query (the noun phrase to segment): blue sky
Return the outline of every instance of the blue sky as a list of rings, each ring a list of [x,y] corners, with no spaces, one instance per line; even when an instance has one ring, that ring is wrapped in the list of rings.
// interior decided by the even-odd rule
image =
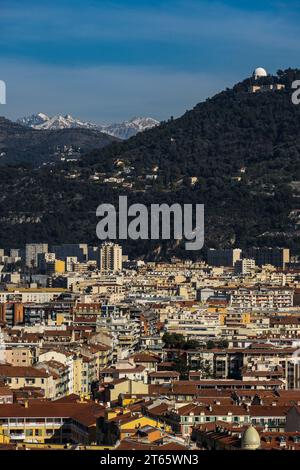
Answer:
[[[150,115],[158,119],[165,119],[172,115],[177,116],[203,99],[249,75],[254,67],[261,65],[273,73],[279,68],[299,66],[300,1],[285,1],[192,0],[50,0],[0,0],[0,79],[5,80],[7,85],[7,104],[0,109],[0,113],[13,118],[40,111],[51,114],[70,113],[80,118],[103,122],[118,121],[138,115]]]

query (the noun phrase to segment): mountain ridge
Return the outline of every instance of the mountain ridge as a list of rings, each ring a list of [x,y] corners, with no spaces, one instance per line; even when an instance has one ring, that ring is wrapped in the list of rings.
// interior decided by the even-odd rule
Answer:
[[[64,116],[58,115],[51,117],[43,113],[39,113],[17,119],[18,124],[38,130],[56,130],[73,128],[72,129],[80,128],[96,130],[101,132],[123,140],[127,139],[136,135],[137,133],[142,132],[158,125],[159,121],[149,117],[135,117],[129,120],[118,123],[104,124],[103,125],[88,121],[83,121],[75,118],[69,114]]]
[[[37,166],[68,160],[75,160],[93,149],[102,147],[118,140],[114,137],[94,129],[84,129],[80,128],[76,129],[38,130],[13,122],[3,117],[0,117],[0,166],[6,165],[21,164]]]

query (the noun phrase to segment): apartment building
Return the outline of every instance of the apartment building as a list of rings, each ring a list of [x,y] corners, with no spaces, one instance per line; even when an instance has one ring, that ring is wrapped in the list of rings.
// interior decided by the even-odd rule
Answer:
[[[33,367],[13,366],[0,364],[0,377],[10,388],[15,390],[22,389],[25,387],[33,387],[42,390],[45,398],[53,399],[61,396],[56,392],[60,387],[56,385],[60,380],[57,374],[49,372]]]
[[[5,362],[13,366],[17,366],[28,367],[32,366],[35,361],[36,351],[34,347],[23,346],[21,345],[11,346],[8,344],[5,348],[3,352]]]
[[[104,305],[101,310],[101,314],[100,318],[97,318],[97,325],[105,330],[113,337],[118,357],[123,353],[129,354],[133,353],[135,346],[138,344],[140,332],[140,326],[139,321],[131,318],[129,310],[120,308],[112,305]]]
[[[66,261],[67,258],[77,258],[77,261],[81,263],[87,261],[88,259],[88,245],[84,243],[80,243],[78,244],[74,244],[52,245],[51,248],[51,252],[55,253],[56,257],[56,258],[61,260]]]
[[[148,375],[147,371],[145,367],[141,365],[137,365],[131,360],[122,360],[106,368],[103,368],[100,372],[100,379],[104,382],[110,382],[116,379],[129,379],[133,381],[141,381],[146,384],[148,380]]]
[[[190,404],[184,405],[169,413],[166,420],[171,425],[173,430],[184,436],[190,436],[194,426],[204,423],[210,423],[219,421],[223,421],[227,423],[233,423],[239,425],[249,424],[251,421],[251,417],[249,411],[243,407],[235,405],[215,405],[213,404],[208,406],[191,403]]]
[[[230,296],[230,304],[235,307],[244,308],[262,308],[269,309],[276,308],[274,309],[293,307],[294,298],[294,289],[286,287],[240,287],[238,288],[224,289]]]
[[[102,272],[107,272],[116,273],[122,271],[122,249],[120,245],[109,242],[102,244],[100,250],[100,268]]]
[[[41,444],[58,444],[71,443],[88,445],[96,443],[96,424],[97,420],[104,412],[104,407],[93,402],[83,402],[77,401],[69,402],[60,401],[62,402],[40,402],[36,403],[32,402],[27,402],[23,405],[18,404],[0,405],[0,434],[3,434],[9,438],[11,443],[23,442]]]
[[[249,274],[254,271],[255,267],[255,261],[254,259],[246,258],[242,258],[244,259],[237,260],[234,265],[235,274],[240,275],[244,275]]]
[[[219,313],[215,312],[210,312],[204,309],[195,311],[183,310],[168,314],[165,323],[165,330],[169,333],[173,333],[182,334],[187,339],[196,339],[200,341],[204,341],[208,338],[211,338],[221,334],[221,317]]]
[[[207,262],[209,266],[213,266],[218,267],[222,266],[229,267],[234,267],[236,261],[240,260],[242,255],[242,249],[234,248],[236,249],[208,249],[207,254]]]
[[[100,362],[106,363],[107,355],[106,353],[110,348],[93,346],[89,347],[87,346],[81,350],[69,350],[69,348],[52,348],[41,351],[39,355],[39,362],[37,367],[45,369],[59,374],[61,378],[60,383],[56,388],[60,388],[60,396],[74,393],[80,395],[90,395],[93,383],[99,379]]]
[[[255,260],[256,265],[261,266],[270,264],[276,267],[284,269],[286,265],[290,262],[290,250],[287,248],[259,248],[253,247],[255,248],[247,249],[247,257],[251,258]]]
[[[48,252],[48,244],[46,243],[30,243],[25,245],[25,263],[27,267],[32,268],[36,268],[38,265],[38,256],[39,254],[43,254]]]
[[[12,390],[7,386],[0,385],[0,404],[12,404],[14,400],[14,398]]]
[[[6,303],[10,302],[17,303],[40,303],[40,304],[49,302],[55,299],[61,295],[66,290],[62,288],[24,288],[7,288],[7,290],[0,292],[0,303]]]
[[[22,303],[14,302],[8,302],[4,303],[0,303],[0,321],[4,323],[9,326],[13,326],[24,323],[24,307]]]

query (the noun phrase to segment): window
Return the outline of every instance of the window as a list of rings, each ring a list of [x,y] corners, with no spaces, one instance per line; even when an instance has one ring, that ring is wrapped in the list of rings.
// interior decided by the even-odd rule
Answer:
[[[25,380],[26,384],[35,384],[35,379],[33,378],[28,379],[28,378]]]

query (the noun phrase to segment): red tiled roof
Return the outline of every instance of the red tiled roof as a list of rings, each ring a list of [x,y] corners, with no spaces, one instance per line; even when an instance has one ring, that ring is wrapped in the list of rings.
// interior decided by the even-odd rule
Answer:
[[[24,418],[28,417],[41,418],[48,418],[52,417],[61,418],[72,418],[81,423],[87,426],[89,426],[95,423],[97,417],[104,415],[104,407],[93,402],[81,403],[51,402],[47,401],[43,402],[38,402],[34,401],[29,403],[28,407],[17,404],[0,404],[0,418]]]
[[[5,377],[25,377],[42,378],[46,378],[50,375],[43,370],[32,367],[28,366],[30,367],[0,365],[0,376]]]

